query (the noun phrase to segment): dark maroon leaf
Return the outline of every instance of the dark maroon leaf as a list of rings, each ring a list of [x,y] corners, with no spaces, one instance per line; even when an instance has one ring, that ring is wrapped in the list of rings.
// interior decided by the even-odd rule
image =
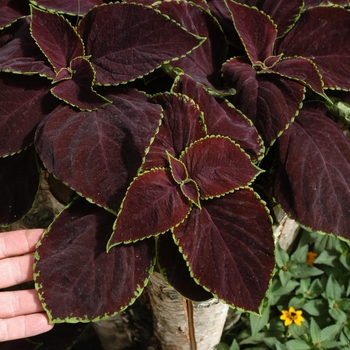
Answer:
[[[245,4],[251,7],[255,6],[269,16],[272,20],[277,26],[278,32],[278,36],[283,36],[292,26],[298,18],[303,8],[303,0],[290,0],[286,1],[282,0],[235,0],[239,3]]]
[[[31,33],[40,48],[53,66],[55,73],[57,73],[63,68],[68,67],[71,60],[77,57],[84,56],[84,47],[81,39],[69,22],[59,15],[39,10],[33,7],[31,8],[32,14]]]
[[[306,9],[313,7],[315,7],[321,5],[333,5],[348,6],[350,5],[350,1],[348,0],[304,0]]]
[[[178,2],[174,1],[166,2],[162,1],[156,6],[160,11],[179,23],[190,32],[202,37],[207,38],[203,44],[198,48],[190,53],[184,58],[171,63],[172,67],[179,68],[192,77],[196,81],[204,84],[209,87],[214,88],[219,86],[220,80],[220,70],[222,63],[226,60],[227,46],[227,41],[218,23],[209,13],[204,11],[199,7],[184,1]]]
[[[55,220],[38,245],[35,257],[35,281],[38,292],[50,319],[53,323],[68,322],[86,322],[103,318],[109,317],[126,308],[140,295],[153,268],[155,256],[155,243],[152,238],[135,244],[120,245],[107,254],[106,246],[112,227],[115,216],[101,208],[91,204],[80,198],[67,207]]]
[[[25,1],[7,0],[1,0],[0,3],[0,14],[1,12],[0,21],[0,29],[10,25],[13,22],[24,16],[28,15],[30,11],[29,10],[28,2],[27,4]]]
[[[51,78],[55,77],[51,66],[36,44],[30,34],[29,17],[18,21],[9,28],[2,31],[0,35],[0,70],[9,72],[32,73],[36,73]]]
[[[50,83],[45,79],[35,76],[28,76],[6,73],[0,73],[0,94],[1,98],[0,109],[1,120],[0,118],[0,156],[5,156],[18,152],[33,143],[35,130],[37,125],[50,110],[54,106],[51,102],[49,94]]]
[[[277,34],[277,30],[275,26],[267,16],[256,8],[252,8],[231,1],[226,3],[231,12],[234,24],[249,57],[254,66],[263,66],[265,59],[271,56],[273,52],[273,47]]]
[[[169,21],[166,17],[152,9],[141,5],[126,3],[116,3],[94,8],[80,22],[78,30],[85,43],[87,55],[92,55],[91,61],[96,71],[96,80],[97,84],[115,85],[133,80],[151,72],[163,64],[184,56],[202,43],[205,38],[199,38],[187,32],[173,21]]]
[[[180,184],[188,179],[188,175],[187,170],[184,164],[179,160],[174,157],[169,153],[167,151],[168,160],[170,165],[171,171],[172,176],[176,183]]]
[[[40,176],[36,161],[36,154],[34,148],[32,147],[18,154],[0,159],[0,225],[8,225],[21,219],[31,208],[38,190]]]
[[[218,21],[223,29],[223,30],[226,35],[226,37],[230,44],[239,49],[244,50],[241,40],[238,35],[233,24],[231,13],[228,8],[225,0],[207,0],[207,2],[211,12]]]
[[[297,114],[304,97],[305,88],[299,83],[275,74],[255,74],[254,69],[250,67],[246,59],[240,58],[234,58],[227,62],[223,67],[224,78],[237,90],[237,94],[233,97],[234,105],[251,119],[264,140],[266,146],[271,145],[287,127]],[[247,77],[247,83],[244,82]]]
[[[302,57],[294,57],[292,58],[287,58],[278,62],[271,70],[272,71],[294,80],[298,81],[302,84],[308,87],[317,93],[325,97],[323,89],[323,83],[322,78],[320,74],[317,69],[317,67],[312,61]]]
[[[136,178],[131,184],[127,191],[116,221],[114,225],[114,231],[108,243],[108,251],[114,246],[123,242],[125,243],[134,242],[144,238],[157,235],[165,232],[181,222],[185,219],[191,209],[187,199],[183,195],[180,190],[179,186],[172,178],[170,170],[162,169],[155,169],[143,173]]]
[[[240,147],[227,137],[217,136],[209,136],[195,142],[181,154],[180,160],[184,163],[188,171],[188,176],[196,182],[200,190],[200,198],[204,199],[216,196],[221,196],[242,187],[249,185],[259,173],[259,168],[252,164],[249,157]]]
[[[166,93],[155,96],[154,100],[163,107],[164,116],[162,120],[162,123],[147,155],[145,163],[142,166],[143,170],[155,167],[168,167],[168,159],[166,151],[175,157],[179,157],[180,153],[193,142],[197,139],[206,136],[205,127],[203,121],[203,113],[199,110],[198,105],[186,96],[181,94],[176,94]]]
[[[200,199],[200,191],[195,181],[191,179],[188,179],[188,180],[182,183],[181,183],[180,187],[183,194],[193,203],[198,207],[201,208]]]
[[[197,284],[191,276],[185,260],[180,252],[178,247],[174,242],[171,233],[168,232],[158,237],[157,242],[157,258],[161,273],[163,274],[168,283],[174,287],[178,292],[188,299],[196,301],[204,301],[213,297],[211,293],[207,292],[203,287]]]
[[[226,100],[222,99],[216,99],[205,90],[202,85],[194,81],[193,79],[186,75],[179,75],[174,86],[172,91],[187,95],[195,101],[203,112],[208,134],[217,134],[229,137],[240,145],[251,157],[255,161],[262,157],[264,151],[263,146],[263,142],[255,127],[252,125],[251,121]]]
[[[341,7],[317,7],[303,12],[293,29],[282,39],[277,49],[279,53],[283,53],[288,56],[302,56],[313,60],[316,64],[321,74],[326,87],[333,88],[350,89],[350,28],[349,24],[350,20],[350,12]]]
[[[174,229],[174,236],[197,282],[219,298],[236,307],[257,312],[260,304],[266,293],[274,266],[274,245],[270,220],[268,212],[264,204],[252,190],[245,188],[228,195],[202,202],[202,211],[194,207],[187,220]]]
[[[50,172],[77,192],[90,199],[94,202],[117,212],[126,190],[131,181],[135,177],[145,155],[145,151],[155,134],[158,126],[161,113],[161,106],[147,102],[147,96],[135,90],[130,89],[112,89],[105,97],[114,102],[103,109],[91,112],[76,111],[68,106],[58,108],[46,117],[40,125],[36,139],[36,147],[43,162]]]
[[[62,0],[30,0],[30,2],[37,6],[42,7],[49,10],[53,10],[56,12],[60,12],[70,14],[78,15],[82,15],[88,12],[92,8],[96,5],[100,5],[104,2],[101,0]]]
[[[91,63],[83,57],[77,57],[70,62],[70,69],[73,75],[72,75],[71,79],[63,80],[51,89],[53,95],[71,105],[77,107],[82,110],[94,110],[105,106],[111,102],[107,99],[95,92],[92,88],[95,75]]]
[[[278,143],[278,154],[274,184],[274,192],[278,202],[286,212],[290,214],[294,219],[303,225],[315,230],[331,233],[350,238],[350,192],[349,188],[350,178],[350,141],[343,134],[335,123],[324,114],[326,110],[322,105],[308,104],[303,107],[295,121],[280,139]]]

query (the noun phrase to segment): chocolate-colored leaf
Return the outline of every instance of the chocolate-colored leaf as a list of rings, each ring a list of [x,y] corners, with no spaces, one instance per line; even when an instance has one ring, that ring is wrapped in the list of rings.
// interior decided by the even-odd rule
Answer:
[[[226,3],[231,12],[233,21],[236,29],[240,37],[248,55],[253,65],[261,66],[265,60],[267,58],[271,56],[273,52],[273,47],[277,34],[277,29],[273,22],[262,12],[255,8],[253,8],[236,3],[232,1],[230,1]]]
[[[91,112],[76,111],[68,106],[61,106],[47,116],[39,126],[36,141],[38,152],[43,162],[50,172],[77,192],[90,199],[94,202],[117,212],[126,190],[131,181],[135,177],[145,155],[145,151],[155,134],[158,126],[161,112],[161,106],[147,102],[147,95],[129,88],[123,89],[112,89],[105,97],[114,102],[102,109]]]
[[[154,10],[139,4],[121,3],[116,3],[97,7],[90,11],[80,22],[78,30],[85,43],[87,55],[92,55],[91,61],[96,71],[96,80],[98,84],[114,85],[127,82],[143,76],[149,73],[164,64],[184,56],[198,46],[205,40],[189,33],[176,23]]]
[[[51,89],[53,95],[73,106],[77,107],[82,110],[94,110],[105,106],[111,102],[107,99],[95,92],[92,88],[95,76],[91,63],[83,57],[77,57],[70,62],[70,71],[73,72],[71,79],[64,79]]]
[[[188,174],[187,170],[185,166],[181,161],[174,157],[168,152],[166,152],[167,154],[172,176],[176,183],[180,184],[188,179]]]
[[[303,9],[303,0],[290,0],[286,1],[282,0],[237,0],[235,1],[247,5],[251,7],[256,7],[263,12],[269,16],[276,25],[278,30],[278,36],[281,36],[287,32],[292,26],[298,18],[300,14]]]
[[[29,27],[29,17],[20,20],[9,28],[0,33],[0,70],[9,72],[32,73],[43,75],[50,78],[54,78],[54,73],[51,66],[36,44],[33,38],[31,37]]]
[[[350,28],[349,24],[350,20],[350,12],[341,7],[316,7],[303,12],[293,29],[282,39],[278,47],[278,51],[288,56],[302,56],[313,60],[316,64],[321,74],[326,87],[331,88],[335,88],[350,89]]]
[[[270,220],[268,212],[264,204],[252,190],[246,188],[225,196],[202,202],[202,211],[194,207],[187,220],[174,229],[174,236],[192,272],[193,276],[199,284],[207,288],[215,295],[229,304],[248,310],[257,312],[260,304],[266,293],[274,266],[274,245]]]
[[[194,204],[199,208],[201,208],[200,199],[200,191],[197,184],[196,183],[193,179],[188,179],[188,180],[180,184],[180,187],[183,194]]]
[[[26,150],[18,154],[0,159],[0,225],[8,225],[21,219],[31,208],[38,190],[40,176],[38,167],[35,159],[36,153],[33,147],[31,147]]]
[[[297,82],[275,74],[255,74],[254,70],[244,58],[233,58],[227,62],[223,67],[224,78],[237,90],[237,94],[233,97],[234,105],[251,119],[264,140],[266,146],[271,145],[287,127],[297,114],[304,98],[305,87]],[[245,78],[249,78],[245,85]]]
[[[50,110],[54,106],[49,95],[49,91],[50,83],[45,79],[34,76],[25,76],[8,73],[0,73],[0,95],[1,97],[0,110],[1,119],[0,124],[0,156],[5,156],[18,152],[33,143],[34,139],[34,135],[37,125]]]
[[[72,26],[66,19],[56,14],[42,11],[33,7],[31,8],[32,14],[31,31],[32,35],[40,48],[46,56],[52,65],[55,72],[58,73],[60,69],[68,67],[71,60],[77,57],[84,56],[84,47],[81,39]]]
[[[220,70],[222,63],[226,60],[227,46],[227,41],[217,21],[207,12],[192,3],[183,1],[178,2],[176,1],[163,1],[156,6],[160,11],[179,23],[190,32],[202,37],[207,38],[201,46],[187,55],[185,58],[171,62],[171,66],[182,69],[186,73],[190,75],[195,81],[202,83],[209,87],[214,88],[219,86],[220,82]]]
[[[191,209],[188,201],[181,192],[178,184],[172,178],[170,170],[162,169],[155,169],[143,173],[136,178],[131,184],[127,191],[116,221],[114,225],[114,231],[108,243],[107,249],[108,251],[114,246],[122,242],[127,243],[136,241],[163,233],[183,221]]]
[[[197,184],[200,190],[200,197],[204,199],[217,196],[220,196],[233,191],[241,187],[245,187],[251,183],[259,173],[259,168],[252,164],[249,156],[236,144],[229,138],[221,136],[209,136],[195,142],[181,154],[180,160],[184,163],[188,171],[189,178],[193,179]]]
[[[30,0],[31,3],[40,7],[57,12],[68,13],[66,14],[82,15],[88,12],[92,8],[97,5],[100,5],[104,2],[101,0],[73,0],[75,1],[69,0],[63,0],[58,1],[46,0]]]
[[[306,9],[313,7],[315,7],[321,5],[333,5],[348,6],[350,5],[350,1],[348,0],[304,0]]]
[[[155,251],[154,240],[145,240],[136,244],[120,245],[110,252],[106,253],[106,245],[111,232],[115,216],[101,208],[91,204],[80,198],[67,207],[56,219],[45,234],[38,245],[35,257],[35,284],[44,307],[51,321],[55,323],[66,322],[87,322],[109,317],[126,308],[140,295],[154,266]]]
[[[203,122],[203,114],[193,100],[184,95],[180,94],[165,93],[154,96],[154,101],[162,106],[164,115],[162,123],[147,155],[145,162],[142,166],[143,169],[150,169],[154,167],[168,167],[168,159],[166,151],[175,157],[179,157],[180,153],[193,142],[197,139],[204,137],[206,134]]]
[[[22,17],[29,14],[29,8],[28,4],[24,1],[3,0],[1,1],[0,2],[0,14],[1,12],[0,21],[0,29],[10,25],[12,23]]]
[[[168,232],[158,237],[157,242],[157,259],[161,272],[169,284],[185,297],[191,300],[198,301],[204,301],[213,297],[211,293],[207,292],[203,287],[196,283],[190,274],[189,270],[183,257],[174,241],[170,232]]]
[[[325,115],[325,106],[314,104],[306,104],[298,116],[278,142],[278,154],[274,187],[274,192],[278,202],[286,212],[290,214],[294,219],[303,225],[315,230],[331,233],[350,238],[350,191],[349,187],[350,179],[350,141],[343,134],[335,123]]]
[[[295,57],[291,58],[287,58],[278,62],[271,70],[272,71],[280,74],[283,76],[288,77],[294,80],[298,81],[311,89],[315,92],[321,95],[325,96],[323,89],[323,83],[322,78],[320,74],[317,69],[317,67],[312,61],[302,57]]]
[[[178,77],[172,90],[186,95],[193,99],[199,105],[200,109],[204,114],[204,118],[208,134],[218,134],[229,137],[236,142],[251,156],[252,160],[257,161],[264,153],[263,142],[252,122],[231,104],[226,99],[216,99],[205,90],[202,85],[195,81],[187,75],[183,74]]]

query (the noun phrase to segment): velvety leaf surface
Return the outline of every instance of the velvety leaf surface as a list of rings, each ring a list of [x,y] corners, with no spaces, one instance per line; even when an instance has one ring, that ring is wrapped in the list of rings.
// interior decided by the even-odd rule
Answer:
[[[198,207],[201,208],[200,199],[200,191],[195,181],[191,179],[188,179],[188,180],[182,183],[181,183],[180,187],[183,194],[194,204]]]
[[[39,10],[32,7],[32,12],[31,33],[37,43],[52,65],[57,74],[62,68],[68,67],[71,60],[77,57],[84,56],[84,49],[82,41],[74,29],[67,20],[60,16],[55,14]]]
[[[34,135],[36,127],[46,114],[50,112],[51,102],[50,96],[48,96],[50,84],[47,80],[36,76],[25,76],[7,73],[0,73],[0,113],[1,117],[0,122],[0,156],[5,156],[19,151],[30,145],[34,140]]]
[[[241,40],[237,33],[233,24],[231,13],[226,4],[226,0],[207,0],[208,5],[211,12],[220,24],[224,32],[229,43],[235,47],[244,50]]]
[[[157,242],[157,259],[161,273],[163,274],[168,283],[172,286],[181,294],[188,299],[196,301],[204,301],[213,297],[211,293],[207,292],[203,287],[197,284],[191,276],[185,260],[179,251],[179,247],[175,244],[170,232],[168,232],[158,237]]]
[[[30,0],[31,3],[38,6],[49,10],[53,10],[56,12],[61,12],[70,14],[81,15],[87,13],[90,9],[96,5],[100,5],[104,2],[101,0],[74,0],[76,1],[68,0]]]
[[[46,76],[50,78],[54,78],[54,73],[51,66],[36,44],[33,38],[31,37],[30,32],[29,17],[20,20],[9,28],[3,30],[0,34],[0,70],[4,71],[26,73],[35,73]]]
[[[155,243],[153,239],[145,240],[136,244],[120,245],[108,254],[106,250],[106,245],[111,232],[115,216],[101,208],[91,204],[80,198],[67,207],[55,220],[38,245],[35,257],[35,264],[34,268],[36,288],[51,321],[56,323],[65,322],[86,322],[111,316],[124,309],[134,301],[142,291],[153,268],[155,256]]]
[[[181,94],[172,94],[167,93],[154,96],[154,101],[162,106],[164,115],[161,125],[147,155],[145,162],[142,166],[144,170],[156,167],[168,167],[169,163],[166,151],[175,157],[178,157],[182,151],[197,139],[206,136],[202,113],[199,109],[197,104],[186,96]]]
[[[276,72],[284,76],[288,77],[301,83],[305,85],[320,95],[324,95],[323,88],[323,83],[322,78],[320,74],[317,69],[317,66],[310,60],[300,57],[294,57],[292,58],[287,58],[278,62],[274,67],[272,67],[271,71]]]
[[[236,2],[248,5],[248,6],[252,7],[254,6],[261,10],[270,17],[277,26],[278,32],[278,36],[282,36],[286,31],[288,31],[298,18],[303,7],[303,0],[290,0],[286,1],[282,0],[236,0]]]
[[[299,83],[275,74],[256,74],[253,68],[249,66],[248,60],[243,58],[234,58],[226,62],[223,68],[223,74],[225,79],[237,90],[237,94],[233,96],[233,101],[236,107],[251,119],[262,137],[266,146],[271,145],[278,136],[282,133],[297,114],[303,100],[305,88]],[[246,83],[244,79],[248,79]]]
[[[325,108],[315,104],[306,104],[301,111],[295,122],[291,124],[287,132],[283,134],[278,143],[278,154],[276,170],[276,176],[274,182],[274,192],[278,202],[286,212],[290,214],[294,219],[303,225],[309,227],[313,230],[317,230],[350,238],[350,147],[350,141],[343,134],[335,123],[325,115]]]
[[[0,21],[0,29],[10,25],[13,22],[24,16],[29,14],[29,7],[27,3],[23,1],[4,0],[0,0],[0,14],[1,12]]]
[[[186,180],[188,179],[188,175],[187,170],[184,164],[179,160],[167,153],[172,176],[176,183],[180,184]]]
[[[46,117],[44,121],[40,124],[36,139],[36,147],[41,158],[48,170],[79,193],[96,203],[109,208],[117,212],[128,185],[136,175],[151,139],[155,135],[160,119],[161,109],[159,105],[149,103],[145,94],[129,88],[130,89],[112,89],[105,97],[114,102],[103,109],[91,112],[81,112],[67,106],[61,106]]]
[[[26,150],[12,156],[4,158],[0,158],[0,225],[5,225],[10,224],[19,220],[30,210],[34,201],[39,185],[39,180],[40,176],[35,157],[36,157],[35,148],[31,147]]]
[[[174,235],[177,243],[180,247],[194,277],[201,285],[207,288],[220,299],[236,307],[257,312],[260,304],[266,293],[274,265],[274,246],[269,215],[263,203],[252,190],[246,188],[225,196],[202,202],[202,211],[194,207],[186,221],[174,229]]]
[[[190,32],[207,39],[201,46],[190,53],[184,58],[170,63],[174,67],[178,67],[191,76],[194,80],[212,88],[218,87],[220,83],[220,69],[222,64],[226,58],[227,48],[227,42],[223,33],[218,23],[209,13],[205,12],[199,7],[191,3],[182,1],[180,2],[173,1],[167,2],[163,1],[156,6],[160,11],[179,23]]]
[[[189,178],[193,179],[197,184],[200,190],[200,195],[201,199],[219,196],[250,184],[259,173],[259,169],[251,163],[249,156],[236,144],[228,138],[217,136],[209,136],[195,142],[181,154],[180,160],[184,163],[188,171]]]
[[[189,33],[179,26],[154,10],[137,4],[117,3],[98,7],[90,11],[82,20],[79,25],[78,30],[85,43],[87,55],[92,55],[91,61],[96,71],[96,81],[100,84],[118,84],[130,81],[149,73],[163,64],[183,56],[201,44],[204,39],[200,39]],[[104,40],[108,37],[114,40]]]
[[[114,226],[114,231],[108,243],[108,251],[114,246],[122,242],[126,243],[157,235],[166,231],[183,221],[190,211],[190,206],[188,201],[181,192],[178,184],[172,178],[170,170],[162,169],[155,169],[143,173],[134,180],[129,187],[122,203],[121,208]]]
[[[195,81],[187,75],[183,74],[176,79],[173,91],[187,95],[195,101],[203,112],[208,134],[217,134],[229,137],[236,142],[251,156],[252,160],[257,160],[262,156],[264,151],[263,147],[263,143],[261,138],[251,121],[247,118],[231,104],[226,100],[222,99],[216,99],[205,90],[202,85]]]
[[[303,12],[299,20],[290,32],[283,38],[278,47],[278,51],[288,56],[301,56],[312,59],[316,64],[323,78],[326,87],[350,89],[350,28],[349,24],[350,20],[350,12],[342,8],[330,7],[318,7]]]
[[[277,34],[277,30],[275,26],[266,15],[255,8],[252,8],[230,1],[226,3],[231,12],[234,24],[249,57],[253,65],[259,65],[263,63],[265,59],[272,55],[273,51],[273,47]]]
[[[304,0],[305,2],[305,8],[307,9],[313,7],[315,7],[321,5],[334,5],[332,4],[343,6],[348,6],[350,5],[350,1],[348,0]]]
[[[61,81],[51,89],[53,95],[71,105],[77,107],[82,110],[92,110],[103,107],[111,102],[97,93],[92,89],[94,78],[95,78],[93,69],[91,63],[83,57],[77,57],[71,61],[70,66],[72,72],[74,72],[71,79]]]

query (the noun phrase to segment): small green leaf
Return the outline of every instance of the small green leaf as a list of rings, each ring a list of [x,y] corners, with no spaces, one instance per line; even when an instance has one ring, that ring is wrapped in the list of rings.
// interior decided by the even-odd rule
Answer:
[[[326,287],[326,294],[328,299],[337,300],[341,298],[341,287],[339,284],[332,275],[331,275],[328,280]]]
[[[249,315],[250,319],[250,321],[252,336],[254,336],[258,334],[258,332],[262,330],[264,326],[268,323],[270,312],[270,307],[266,306],[268,307],[263,308],[261,316],[259,315],[251,314]]]
[[[324,314],[325,310],[327,310],[327,305],[325,301],[326,300],[319,299],[315,299],[307,302],[306,302],[302,308],[304,310],[310,315],[313,316],[319,316],[323,314]]]
[[[234,339],[229,349],[230,350],[240,350],[240,348],[236,340],[237,339]]]
[[[275,253],[276,263],[279,268],[283,268],[283,267],[288,265],[289,260],[289,256],[287,252],[280,247],[279,243],[277,243]]]
[[[314,262],[316,264],[323,264],[334,267],[333,261],[337,259],[337,257],[334,252],[328,250],[324,250],[319,254]]]
[[[343,329],[344,325],[343,323],[336,323],[336,324],[328,326],[321,330],[321,336],[320,340],[321,342],[328,341],[335,341],[342,329]]]
[[[293,262],[303,263],[307,261],[307,254],[309,250],[309,246],[307,245],[303,245],[305,246],[298,248],[300,249],[295,250],[295,251],[291,256],[290,260],[295,261]]]
[[[310,346],[306,341],[298,339],[294,339],[289,341],[286,343],[286,348],[289,350],[307,350],[312,348]]]
[[[310,325],[310,333],[313,344],[320,343],[321,339],[321,330],[320,328],[314,319],[315,318],[311,318]]]

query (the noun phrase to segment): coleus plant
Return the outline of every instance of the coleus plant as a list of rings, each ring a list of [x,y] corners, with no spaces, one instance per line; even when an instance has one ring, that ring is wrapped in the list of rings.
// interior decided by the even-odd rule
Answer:
[[[2,1],[0,7],[4,16],[1,23],[0,44],[1,139],[0,158],[1,224],[6,225],[22,217],[31,208],[39,182],[38,163],[73,190],[76,196],[54,220],[38,245],[35,257],[35,283],[44,307],[52,322],[88,322],[111,316],[127,307],[139,296],[156,267],[173,287],[189,299],[202,300],[215,296],[233,306],[257,312],[268,287],[274,265],[274,248],[268,204],[274,201],[302,225],[324,232],[350,237],[350,143],[340,130],[327,109],[336,93],[331,90],[349,90],[350,19],[343,0],[336,6],[319,6],[311,1],[237,1],[143,1],[105,4],[96,0],[74,2],[44,0],[12,5],[13,1]]]

